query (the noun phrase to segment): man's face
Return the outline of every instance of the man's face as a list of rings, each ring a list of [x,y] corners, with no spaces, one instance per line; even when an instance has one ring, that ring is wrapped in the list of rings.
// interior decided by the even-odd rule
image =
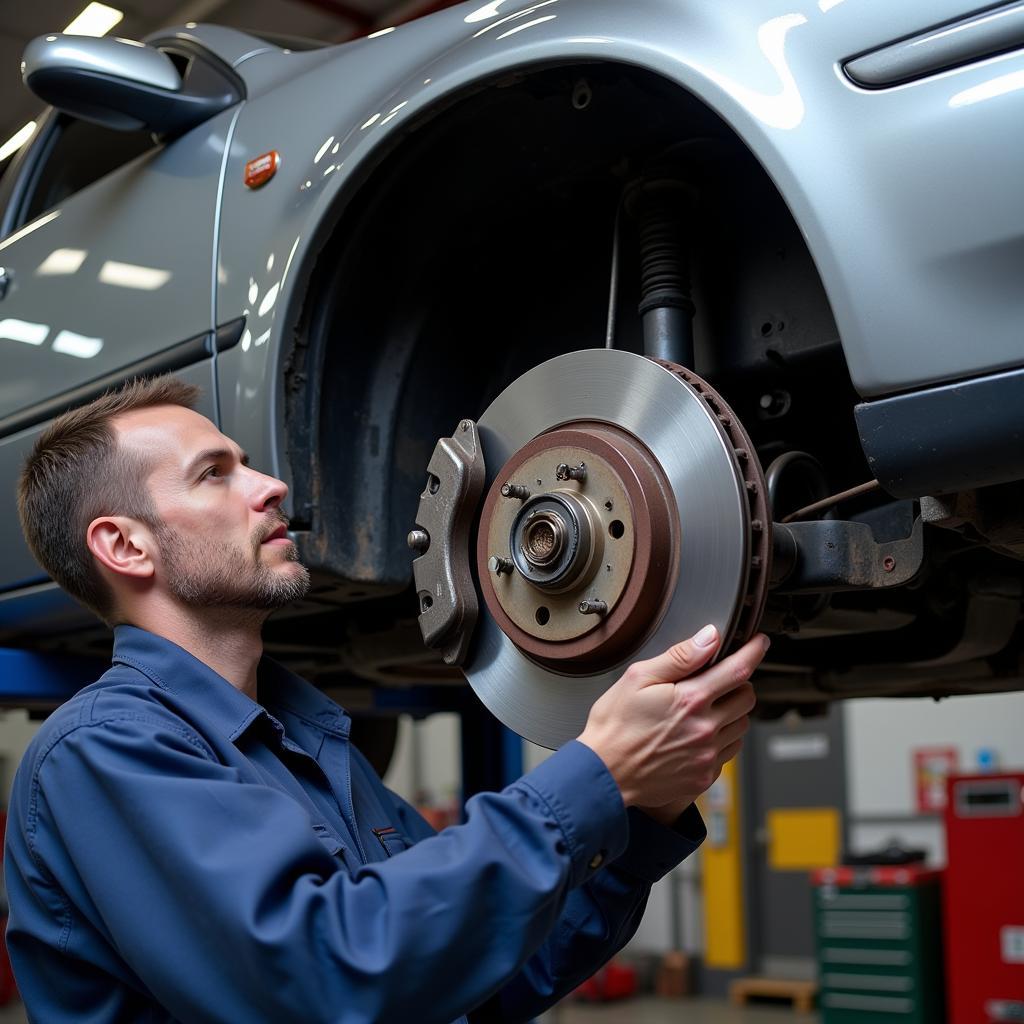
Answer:
[[[124,414],[113,421],[122,448],[139,452],[153,468],[146,482],[157,519],[154,530],[159,546],[156,582],[182,603],[194,607],[231,607],[248,610],[272,610],[304,596],[309,586],[309,571],[297,561],[295,545],[284,535],[288,520],[280,506],[288,492],[285,483],[249,468],[245,454],[204,416],[180,406],[161,406]]]

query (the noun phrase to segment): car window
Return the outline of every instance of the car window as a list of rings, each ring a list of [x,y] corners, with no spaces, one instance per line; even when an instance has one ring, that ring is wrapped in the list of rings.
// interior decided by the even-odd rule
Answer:
[[[114,130],[61,114],[57,116],[38,158],[27,172],[30,176],[14,228],[28,222],[63,202],[70,196],[157,145],[150,133],[143,131],[131,132]]]

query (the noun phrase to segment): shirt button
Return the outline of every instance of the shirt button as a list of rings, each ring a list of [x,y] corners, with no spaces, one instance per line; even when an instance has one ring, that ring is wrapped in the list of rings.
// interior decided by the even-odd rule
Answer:
[[[589,862],[589,868],[595,870],[599,868],[604,863],[604,852],[599,852],[592,857]]]

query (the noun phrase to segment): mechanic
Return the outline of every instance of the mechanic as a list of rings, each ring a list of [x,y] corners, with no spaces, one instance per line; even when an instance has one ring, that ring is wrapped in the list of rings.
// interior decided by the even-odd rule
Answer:
[[[261,626],[272,611],[305,595],[310,577],[285,533],[285,484],[251,468],[239,447],[193,409],[198,389],[172,377],[133,382],[55,420],[27,459],[17,494],[22,527],[35,556],[55,580],[114,627],[113,666],[47,718],[20,764],[11,799],[5,861],[10,910],[7,945],[30,1019],[51,1024],[66,1021],[380,1021],[527,1020],[576,986],[626,942],[639,922],[651,885],[697,847],[706,833],[693,802],[738,751],[755,698],[748,679],[768,646],[762,636],[703,672],[719,641],[713,627],[628,670],[594,705],[581,735],[505,790],[470,799],[466,823],[436,834],[408,803],[388,791],[347,737],[350,721],[343,710],[310,684],[262,655]]]

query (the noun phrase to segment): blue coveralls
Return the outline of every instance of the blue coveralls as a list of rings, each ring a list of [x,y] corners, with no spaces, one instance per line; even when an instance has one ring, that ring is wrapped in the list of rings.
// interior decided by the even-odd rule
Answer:
[[[176,644],[135,627],[119,626],[111,669],[57,710],[43,725],[18,769],[10,805],[5,864],[10,910],[7,938],[15,973],[31,1019],[45,1024],[125,1022],[449,1022],[470,1014],[473,1020],[527,1021],[569,991],[626,942],[637,926],[652,883],[694,850],[705,835],[697,810],[689,808],[673,830],[623,806],[617,787],[599,757],[574,741],[501,793],[478,795],[469,802],[467,822],[436,834],[408,803],[388,791],[348,738],[350,718],[315,687],[265,657],[259,667],[257,704]]]

